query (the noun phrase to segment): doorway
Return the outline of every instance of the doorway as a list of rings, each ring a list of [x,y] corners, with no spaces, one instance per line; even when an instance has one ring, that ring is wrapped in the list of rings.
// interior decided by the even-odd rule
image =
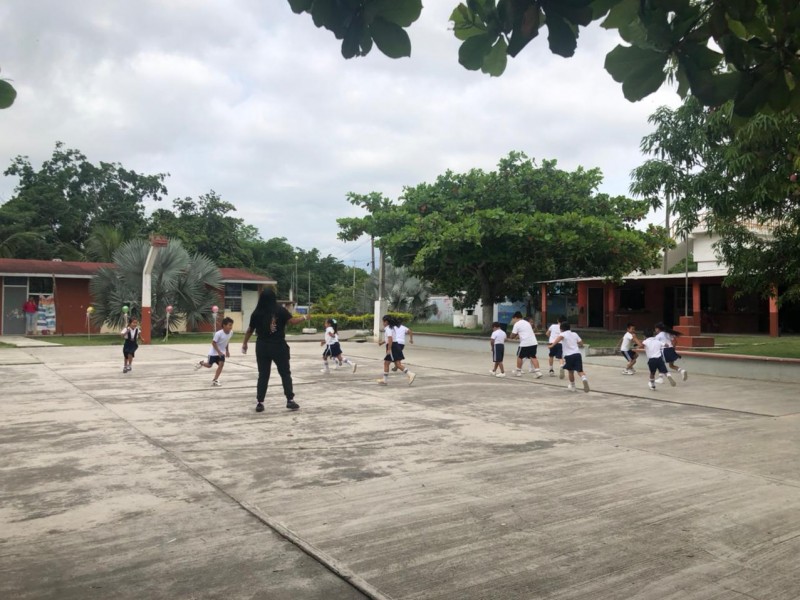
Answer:
[[[22,286],[18,285],[5,285],[3,289],[3,308],[2,335],[25,335],[26,329],[25,316],[22,310],[23,305],[27,299],[27,285]]]
[[[588,327],[593,327],[602,328],[604,325],[604,288],[588,288]]]

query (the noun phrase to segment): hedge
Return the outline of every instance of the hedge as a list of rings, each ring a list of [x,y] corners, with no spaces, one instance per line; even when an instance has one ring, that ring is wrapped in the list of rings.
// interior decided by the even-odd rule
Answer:
[[[325,314],[321,313],[312,313],[310,317],[309,321],[296,325],[291,326],[287,329],[294,331],[299,331],[306,327],[313,327],[321,331],[325,329],[325,321],[331,318],[336,320],[338,330],[355,329],[366,329],[371,330],[373,325],[373,314],[355,315],[350,315],[338,313]],[[413,320],[413,315],[409,313],[388,312],[387,314],[403,321],[407,323]]]

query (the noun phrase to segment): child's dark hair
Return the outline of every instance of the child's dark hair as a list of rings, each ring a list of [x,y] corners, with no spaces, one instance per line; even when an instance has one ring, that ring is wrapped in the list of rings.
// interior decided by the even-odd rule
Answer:
[[[565,331],[569,331],[570,329],[570,324],[565,320],[560,323],[560,328],[562,332]]]
[[[330,324],[328,325],[333,328],[334,332],[334,333],[338,333],[338,326],[337,321],[333,318],[329,318],[326,320],[326,324]]]
[[[233,319],[229,317],[224,317],[221,323],[222,326],[224,326],[228,324],[233,324],[234,322],[234,320]]]
[[[630,322],[626,324],[626,330],[630,328],[631,327],[635,327],[635,324]]]
[[[398,319],[389,315],[384,315],[382,318],[383,321],[387,322],[389,326],[394,327],[398,327],[399,323]]]
[[[645,338],[653,337],[654,335],[654,330],[650,328],[648,328],[644,330],[644,334]]]
[[[493,329],[495,327],[499,328],[501,327],[501,323],[497,321],[493,322],[492,325]]]
[[[512,318],[522,319],[523,317],[521,311],[517,311],[513,314]]]
[[[560,315],[557,320],[558,323],[566,322],[567,321],[567,317],[564,315]]]
[[[681,333],[665,326],[664,322],[659,322],[655,324],[654,328],[660,331],[676,337],[681,335]]]

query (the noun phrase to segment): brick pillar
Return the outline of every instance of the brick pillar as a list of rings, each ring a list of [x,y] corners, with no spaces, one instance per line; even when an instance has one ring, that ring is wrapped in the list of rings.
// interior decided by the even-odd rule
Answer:
[[[541,320],[542,328],[546,331],[548,322],[547,317],[547,291],[548,287],[546,283],[541,283]]]
[[[692,303],[691,303],[694,320],[694,324],[701,327],[702,321],[701,292],[701,284],[699,279],[694,279],[692,282]]]
[[[772,294],[769,298],[769,333],[771,337],[779,337],[779,313],[777,303],[777,289],[773,287]]]
[[[616,286],[612,283],[608,283],[606,286],[606,295],[607,299],[606,304],[608,317],[606,323],[606,329],[610,331],[615,330],[616,298]]]
[[[588,289],[587,282],[577,282],[577,288],[578,320],[578,327],[587,327],[588,323],[588,314],[587,310],[588,304]]]

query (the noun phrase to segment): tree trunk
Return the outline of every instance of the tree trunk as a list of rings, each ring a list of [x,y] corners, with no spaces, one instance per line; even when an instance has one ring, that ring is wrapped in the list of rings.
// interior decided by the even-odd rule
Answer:
[[[487,333],[491,332],[492,325],[493,321],[493,312],[494,306],[492,302],[482,298],[482,316],[483,320],[482,331],[483,333]]]

